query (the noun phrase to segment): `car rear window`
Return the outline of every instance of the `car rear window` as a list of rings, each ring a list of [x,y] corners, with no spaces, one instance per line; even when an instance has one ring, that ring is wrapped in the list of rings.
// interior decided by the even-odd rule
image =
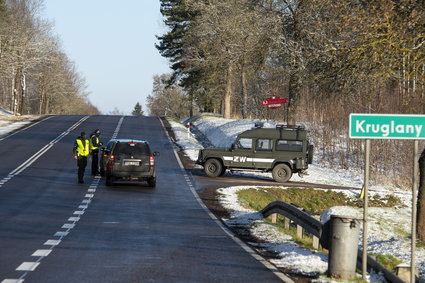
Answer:
[[[150,150],[149,146],[145,143],[141,143],[127,142],[123,143],[121,142],[116,144],[114,151],[115,154],[137,155],[150,155]]]

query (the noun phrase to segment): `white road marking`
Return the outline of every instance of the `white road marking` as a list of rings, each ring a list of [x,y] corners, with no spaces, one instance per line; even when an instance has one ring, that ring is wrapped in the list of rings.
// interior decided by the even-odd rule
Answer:
[[[0,283],[21,283],[25,281],[22,279],[5,279]]]
[[[264,258],[258,254],[250,247],[238,238],[236,237],[234,233],[229,230],[206,206],[202,201],[197,193],[190,180],[188,181],[185,182],[189,185],[190,190],[199,204],[204,210],[214,221],[223,231],[241,247],[249,254],[261,263],[278,277],[284,282],[290,283],[294,283],[294,281],[288,277],[279,270],[273,265]],[[186,171],[177,153],[176,149],[173,149],[174,154],[183,174],[185,177],[191,174]],[[167,137],[172,141],[161,119],[159,119],[163,127],[165,133]]]
[[[56,246],[60,244],[61,240],[51,240],[53,239],[47,241],[43,244],[45,245],[50,246]]]
[[[18,271],[34,271],[40,263],[38,262],[26,262],[22,263],[18,268],[15,269]]]
[[[101,176],[95,176],[88,190],[91,194],[85,194],[85,199],[81,200],[83,205],[79,205],[79,210],[74,211],[73,214],[78,216],[73,216],[68,218],[68,221],[75,223],[65,223],[61,228],[68,229],[68,231],[57,231],[54,235],[55,237],[59,237],[59,239],[52,239],[48,240],[43,244],[46,246],[51,246],[50,249],[41,249],[34,252],[32,256],[40,257],[37,262],[25,262],[19,266],[16,270],[23,271],[27,271],[18,279],[5,279],[0,283],[20,283],[24,282],[24,278],[27,276],[28,272],[34,270],[39,265],[41,260],[49,255],[55,247],[59,245],[64,237],[68,235],[70,229],[74,228],[76,224],[74,224],[80,220],[79,216],[83,215],[88,206],[91,202],[95,192],[101,180]],[[21,172],[42,155],[35,158],[31,157],[31,162],[26,161],[24,166],[20,166],[9,174],[6,178],[0,180],[0,186]],[[78,123],[59,136],[48,145],[38,152],[43,153],[56,143],[79,125]],[[117,135],[120,129],[124,116],[120,120],[114,134]],[[79,121],[81,123],[90,116],[87,116]],[[120,222],[105,222],[109,224],[117,224]]]
[[[47,144],[41,149],[29,158],[16,168],[8,174],[8,176],[2,179],[2,185],[8,181],[15,176],[19,175],[21,173],[38,159],[51,148],[63,138],[67,135],[73,130],[77,127],[83,122],[89,118],[89,116],[85,116],[69,128]]]
[[[40,249],[36,251],[32,254],[32,256],[37,257],[44,257],[49,255],[52,251],[51,249],[45,250],[47,249]]]
[[[75,224],[66,223],[61,227],[64,229],[71,229],[75,227]]]
[[[47,117],[41,120],[26,127],[22,128],[22,129],[11,134],[4,137],[0,138],[0,141],[4,141],[3,140],[15,135],[36,125],[44,121],[49,119],[54,116],[50,116],[48,117]]]
[[[66,231],[57,231],[54,235],[54,236],[59,237],[64,237],[68,235],[70,233]]]

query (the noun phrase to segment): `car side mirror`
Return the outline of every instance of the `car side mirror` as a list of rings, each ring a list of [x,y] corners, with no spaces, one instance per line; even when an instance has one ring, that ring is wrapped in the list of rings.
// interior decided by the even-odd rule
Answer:
[[[236,149],[236,147],[235,143],[232,143],[231,147],[231,151],[232,150]]]
[[[160,156],[160,152],[153,152],[153,156]]]

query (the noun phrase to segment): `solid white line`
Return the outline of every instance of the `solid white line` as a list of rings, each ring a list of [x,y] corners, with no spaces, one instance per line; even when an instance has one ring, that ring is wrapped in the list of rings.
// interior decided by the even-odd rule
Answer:
[[[193,186],[189,186],[190,190],[194,196],[197,201],[206,212],[223,231],[240,246],[248,253],[260,262],[267,268],[283,281],[290,283],[294,283],[294,281],[285,275],[273,265],[257,253],[250,247],[238,238],[236,237],[234,233],[229,230],[205,205],[202,201],[199,196],[196,192]],[[173,149],[174,154],[178,162],[180,167],[183,175],[187,174],[192,175],[186,171],[175,149]],[[161,119],[159,119],[163,127],[164,131],[171,142],[170,136],[169,136]],[[191,181],[187,181],[188,185],[191,184]]]
[[[22,263],[18,268],[15,269],[18,271],[34,271],[40,263],[38,262],[26,262]]]
[[[27,168],[33,163],[58,142],[64,137],[68,134],[69,134],[71,130],[75,128],[83,122],[89,118],[89,116],[85,116],[73,125],[66,131],[57,137],[47,144],[33,155],[16,168],[8,174],[8,176],[2,179],[3,184],[8,181],[13,177],[18,175]]]
[[[45,250],[47,249],[40,249],[36,251],[32,254],[32,256],[37,257],[44,257],[49,255],[52,251],[51,249]]]
[[[34,126],[42,122],[51,118],[53,116],[48,116],[50,117],[47,117],[41,120],[26,127],[24,127],[24,128],[9,135],[2,138],[0,138],[0,141],[4,141],[3,140],[13,136],[17,134]]]

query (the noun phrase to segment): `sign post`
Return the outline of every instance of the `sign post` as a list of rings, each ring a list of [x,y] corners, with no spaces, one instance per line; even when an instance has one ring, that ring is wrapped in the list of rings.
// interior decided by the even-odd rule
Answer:
[[[415,260],[416,238],[416,213],[418,169],[418,163],[416,159],[418,152],[418,140],[425,139],[425,115],[406,115],[376,114],[356,114],[352,113],[349,119],[349,132],[350,138],[357,139],[366,139],[365,166],[365,171],[364,185],[365,189],[364,198],[364,219],[362,266],[362,275],[364,280],[366,279],[367,257],[367,219],[369,168],[370,139],[409,139],[414,140],[413,159],[412,201],[412,224],[411,231],[412,235],[411,252],[411,282],[415,282],[415,272],[416,268]]]

